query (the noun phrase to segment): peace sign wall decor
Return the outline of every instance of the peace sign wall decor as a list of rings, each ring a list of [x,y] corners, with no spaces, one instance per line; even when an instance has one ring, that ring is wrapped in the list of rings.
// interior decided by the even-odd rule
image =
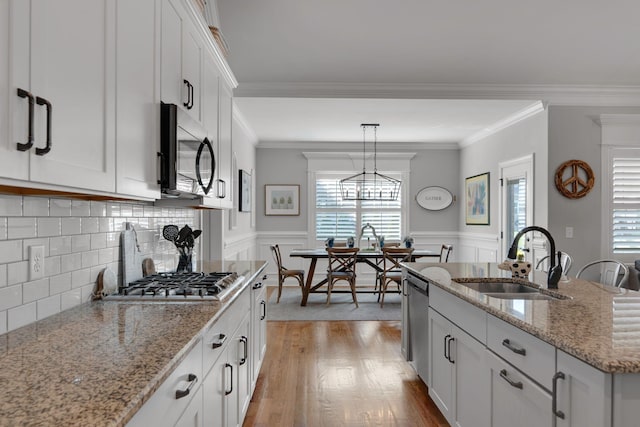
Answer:
[[[586,162],[579,160],[568,160],[560,165],[556,171],[555,176],[555,185],[559,192],[566,197],[572,199],[576,199],[584,197],[593,188],[595,181],[595,177],[591,168]]]

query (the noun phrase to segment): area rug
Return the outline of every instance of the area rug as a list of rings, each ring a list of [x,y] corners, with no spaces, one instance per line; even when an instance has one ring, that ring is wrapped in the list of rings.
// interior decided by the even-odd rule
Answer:
[[[276,303],[278,290],[274,290],[269,298],[267,320],[272,321],[317,320],[401,320],[401,312],[400,295],[396,293],[388,293],[385,297],[385,303],[382,309],[377,300],[377,294],[369,293],[357,293],[359,307],[356,308],[350,293],[332,293],[330,305],[326,305],[326,293],[310,294],[306,306],[300,306],[302,294],[299,287],[284,287],[280,301]]]

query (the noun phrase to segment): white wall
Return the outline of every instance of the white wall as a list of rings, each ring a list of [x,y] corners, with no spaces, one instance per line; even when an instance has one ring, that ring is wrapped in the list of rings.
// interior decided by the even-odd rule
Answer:
[[[465,225],[465,216],[464,201],[460,200],[459,221],[460,238],[459,259],[467,261],[496,262],[499,252],[499,163],[534,153],[534,216],[532,224],[546,227],[548,220],[547,213],[548,165],[548,118],[547,109],[495,133],[462,149],[460,156],[459,194],[464,194],[465,178],[488,172],[490,173],[490,224],[486,226],[482,225]]]

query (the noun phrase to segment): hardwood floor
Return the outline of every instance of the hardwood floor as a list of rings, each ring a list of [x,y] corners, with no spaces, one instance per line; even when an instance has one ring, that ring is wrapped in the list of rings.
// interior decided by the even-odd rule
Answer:
[[[267,323],[268,335],[268,350],[245,421],[243,426],[294,427],[383,426],[449,426],[428,395],[427,389],[400,353],[400,321],[327,321],[319,322],[297,321],[271,321]]]

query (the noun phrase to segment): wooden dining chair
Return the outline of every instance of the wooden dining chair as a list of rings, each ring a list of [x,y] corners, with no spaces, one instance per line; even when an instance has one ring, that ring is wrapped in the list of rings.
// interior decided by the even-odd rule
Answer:
[[[279,303],[281,296],[283,284],[286,278],[292,277],[298,280],[297,281],[302,289],[304,286],[304,270],[296,270],[288,269],[283,266],[282,261],[279,245],[275,244],[270,246],[273,256],[275,260],[278,272],[278,290],[277,303]]]
[[[385,247],[382,248],[383,258],[383,270],[380,275],[380,306],[383,307],[385,294],[389,283],[393,282],[397,283],[399,291],[402,278],[402,273],[400,263],[411,261],[411,258],[414,248]]]
[[[439,261],[440,263],[444,263],[448,262],[450,254],[451,253],[453,249],[453,245],[447,244],[442,244],[441,249]]]
[[[354,304],[358,307],[358,303],[356,293],[356,264],[359,248],[337,248],[327,248],[328,258],[327,283],[328,284],[327,301],[328,306],[330,302],[331,293],[336,282],[343,280],[349,283]]]

